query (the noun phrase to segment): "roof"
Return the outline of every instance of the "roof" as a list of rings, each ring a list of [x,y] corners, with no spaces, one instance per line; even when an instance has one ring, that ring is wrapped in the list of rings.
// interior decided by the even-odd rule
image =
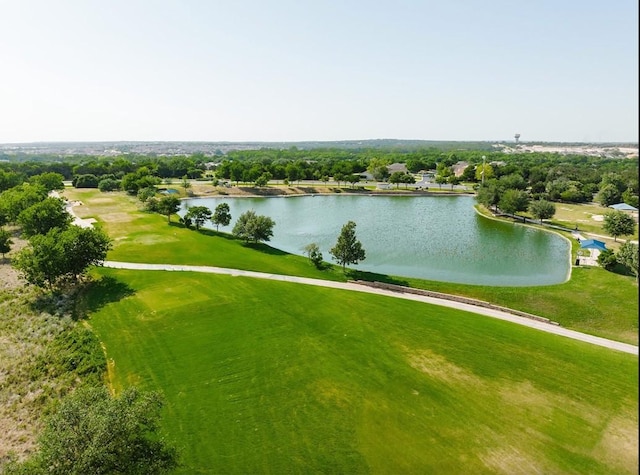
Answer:
[[[580,242],[580,247],[584,249],[597,249],[601,251],[607,250],[606,245],[604,242],[598,240],[592,239],[588,239],[590,240],[585,240]]]
[[[610,205],[609,207],[617,210],[626,211],[638,211],[638,209],[632,206],[625,203],[617,203],[619,204]]]

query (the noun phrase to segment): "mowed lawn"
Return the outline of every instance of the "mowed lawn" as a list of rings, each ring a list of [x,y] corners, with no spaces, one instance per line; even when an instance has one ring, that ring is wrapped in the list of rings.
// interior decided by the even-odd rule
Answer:
[[[95,276],[104,278],[87,297],[90,324],[104,343],[110,364],[110,379],[117,390],[130,385],[163,391],[166,401],[162,429],[182,450],[182,473],[585,473],[593,474],[638,473],[638,358],[490,318],[394,298],[258,279],[179,272],[159,272],[98,269]]]

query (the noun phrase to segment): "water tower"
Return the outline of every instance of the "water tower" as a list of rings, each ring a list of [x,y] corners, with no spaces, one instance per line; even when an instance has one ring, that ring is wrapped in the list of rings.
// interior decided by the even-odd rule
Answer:
[[[518,133],[517,132],[514,136],[516,145],[519,143],[520,134]]]

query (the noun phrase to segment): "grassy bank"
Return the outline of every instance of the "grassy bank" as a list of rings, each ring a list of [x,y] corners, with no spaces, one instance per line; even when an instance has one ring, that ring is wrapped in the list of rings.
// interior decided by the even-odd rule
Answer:
[[[144,389],[161,389],[166,397],[165,429],[182,449],[184,465],[180,473],[597,473],[633,473],[637,468],[637,412],[638,358],[495,320],[445,308],[390,298],[258,279],[189,273],[143,272],[96,269],[96,275],[105,279],[85,300],[93,328],[107,348],[113,384],[119,388],[135,384]]]

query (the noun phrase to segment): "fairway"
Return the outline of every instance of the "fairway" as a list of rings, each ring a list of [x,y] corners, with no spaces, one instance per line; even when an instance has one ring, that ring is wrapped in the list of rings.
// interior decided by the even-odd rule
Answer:
[[[638,358],[632,356],[455,310],[386,297],[279,282],[216,275],[99,269],[96,274],[109,279],[86,301],[92,313],[89,322],[106,346],[111,381],[117,390],[132,385],[163,391],[167,404],[164,417],[164,432],[181,448],[184,473],[637,473]]]

